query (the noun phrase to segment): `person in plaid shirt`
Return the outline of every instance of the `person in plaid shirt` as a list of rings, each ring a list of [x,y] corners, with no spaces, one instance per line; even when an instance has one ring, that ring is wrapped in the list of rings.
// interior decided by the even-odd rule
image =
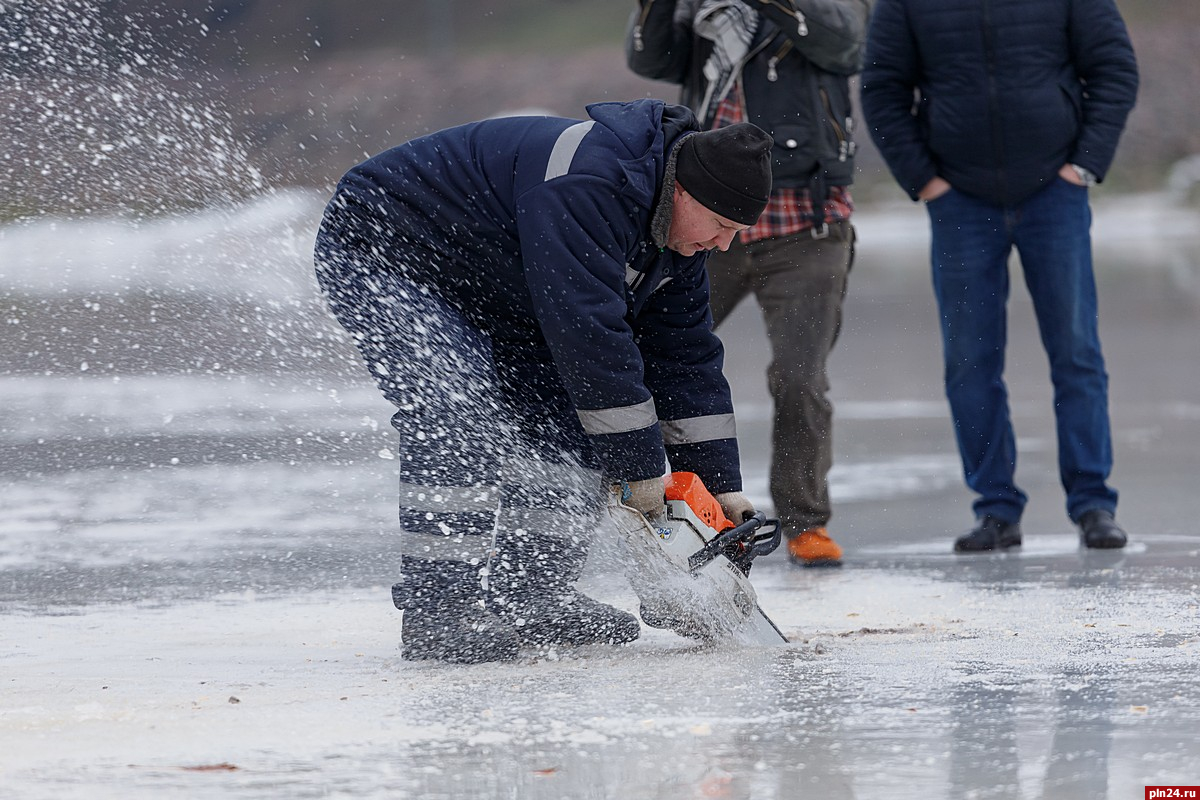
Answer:
[[[770,482],[772,498],[788,539],[788,551],[794,562],[806,566],[837,566],[843,551],[827,532],[831,511],[827,477],[832,464],[832,414],[826,364],[839,333],[848,277],[854,257],[853,203],[849,190],[855,168],[849,77],[860,70],[872,0],[640,0],[629,25],[626,54],[629,67],[640,76],[681,85],[683,102],[695,111],[702,125],[713,129],[748,120],[772,135],[774,184],[768,205],[756,224],[741,233],[727,251],[711,254],[708,263],[713,320],[718,326],[751,291],[763,312],[772,351],[768,380],[775,407]]]

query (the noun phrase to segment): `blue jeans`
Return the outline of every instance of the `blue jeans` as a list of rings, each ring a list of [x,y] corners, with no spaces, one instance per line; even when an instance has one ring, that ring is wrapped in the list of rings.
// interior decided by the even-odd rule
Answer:
[[[979,495],[973,506],[976,516],[991,515],[1011,523],[1020,520],[1027,498],[1014,482],[1017,453],[1003,374],[1007,333],[1006,308],[1009,292],[1008,256],[1016,247],[1049,363],[1054,392],[1060,478],[1067,495],[1067,513],[1073,521],[1091,509],[1115,510],[1118,494],[1106,484],[1113,460],[1107,402],[1107,378],[1098,334],[1097,302],[1090,243],[1091,214],[1086,189],[1059,179],[1015,207],[1001,206],[952,190],[928,204],[932,234],[931,256],[933,285],[939,309],[944,350],[945,384],[967,485]]]

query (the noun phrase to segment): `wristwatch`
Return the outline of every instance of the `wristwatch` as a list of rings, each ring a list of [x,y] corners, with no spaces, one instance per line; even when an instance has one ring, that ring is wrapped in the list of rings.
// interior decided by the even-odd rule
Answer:
[[[1095,186],[1098,182],[1095,174],[1089,170],[1081,166],[1073,163],[1069,165],[1074,171],[1084,186],[1089,187]]]

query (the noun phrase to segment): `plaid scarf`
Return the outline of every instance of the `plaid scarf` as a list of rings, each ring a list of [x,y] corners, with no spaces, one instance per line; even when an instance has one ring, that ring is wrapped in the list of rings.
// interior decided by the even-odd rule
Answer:
[[[693,29],[697,36],[713,41],[713,51],[703,66],[703,74],[708,82],[705,95],[699,107],[701,125],[712,119],[716,107],[736,81],[759,20],[756,12],[738,0],[701,0],[693,22]]]

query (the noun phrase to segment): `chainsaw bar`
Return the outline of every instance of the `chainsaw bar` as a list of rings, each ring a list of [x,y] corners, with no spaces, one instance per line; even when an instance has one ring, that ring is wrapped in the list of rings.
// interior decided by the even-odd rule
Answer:
[[[700,519],[684,501],[667,501],[665,517],[651,520],[620,502],[619,493],[612,493],[607,510],[636,566],[628,578],[641,601],[642,620],[653,627],[669,628],[683,636],[708,641],[732,639],[751,644],[781,644],[788,640],[758,605],[756,594],[748,578],[751,560],[774,550],[780,540],[779,523],[760,514],[720,534]]]

